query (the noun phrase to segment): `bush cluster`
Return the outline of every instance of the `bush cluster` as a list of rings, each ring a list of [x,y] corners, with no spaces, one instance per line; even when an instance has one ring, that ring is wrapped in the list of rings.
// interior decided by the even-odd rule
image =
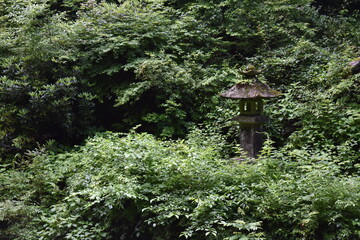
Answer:
[[[2,234],[15,233],[19,239],[183,239],[360,239],[359,203],[360,205],[359,177],[341,176],[339,167],[325,155],[314,153],[309,157],[303,157],[304,153],[294,152],[287,154],[278,151],[270,154],[271,146],[266,146],[260,159],[255,163],[231,161],[222,158],[221,149],[225,144],[218,135],[196,130],[186,140],[176,141],[161,141],[148,134],[132,133],[128,134],[108,133],[99,134],[77,149],[59,154],[37,153],[27,173],[16,171],[2,175],[2,184],[5,188],[1,224],[11,226]],[[14,221],[25,218],[29,221],[20,225]]]

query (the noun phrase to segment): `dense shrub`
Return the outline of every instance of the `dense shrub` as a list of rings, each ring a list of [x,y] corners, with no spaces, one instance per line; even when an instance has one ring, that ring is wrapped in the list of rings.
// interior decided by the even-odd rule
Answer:
[[[360,213],[358,208],[360,201],[358,177],[341,177],[337,166],[329,160],[325,154],[313,153],[308,157],[306,151],[286,153],[272,150],[270,146],[265,147],[262,158],[252,165],[222,158],[219,152],[224,144],[219,135],[208,135],[196,129],[187,140],[172,142],[157,140],[149,134],[122,134],[105,133],[88,140],[86,144],[78,149],[60,154],[41,154],[36,157],[27,176],[19,177],[20,172],[8,178],[22,180],[18,182],[5,181],[6,196],[3,205],[3,224],[13,224],[14,219],[20,216],[23,205],[37,206],[34,210],[27,213],[32,227],[25,231],[26,235],[18,239],[60,239],[238,239],[356,239],[360,237],[358,217]],[[17,199],[14,188],[28,189],[22,198]]]

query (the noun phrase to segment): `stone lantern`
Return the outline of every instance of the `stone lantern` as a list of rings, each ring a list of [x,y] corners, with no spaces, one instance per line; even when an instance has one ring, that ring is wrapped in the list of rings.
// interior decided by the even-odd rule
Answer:
[[[239,83],[235,85],[227,91],[221,94],[222,97],[239,100],[240,110],[240,114],[232,119],[239,122],[241,130],[240,135],[240,144],[243,149],[247,152],[248,157],[256,158],[260,151],[262,147],[263,142],[262,131],[262,124],[269,120],[267,116],[262,115],[263,109],[263,99],[267,99],[277,97],[281,95],[281,93],[277,91],[272,89],[267,85],[254,80],[252,83]]]

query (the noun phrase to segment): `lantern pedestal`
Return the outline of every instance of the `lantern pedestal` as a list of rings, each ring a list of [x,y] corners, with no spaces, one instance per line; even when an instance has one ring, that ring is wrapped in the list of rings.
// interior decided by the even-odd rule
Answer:
[[[262,124],[268,121],[268,117],[262,115],[258,115],[250,116],[239,115],[232,119],[239,122],[241,130],[240,135],[240,144],[243,149],[247,152],[248,157],[257,158],[257,157],[261,150],[263,143]]]

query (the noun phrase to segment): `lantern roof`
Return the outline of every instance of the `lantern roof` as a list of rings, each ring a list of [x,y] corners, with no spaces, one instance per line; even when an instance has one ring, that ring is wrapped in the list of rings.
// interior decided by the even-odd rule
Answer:
[[[272,98],[280,96],[281,94],[280,92],[272,89],[267,85],[256,81],[257,82],[251,83],[238,83],[225,92],[221,94],[222,97],[234,99],[245,99],[264,98]]]

